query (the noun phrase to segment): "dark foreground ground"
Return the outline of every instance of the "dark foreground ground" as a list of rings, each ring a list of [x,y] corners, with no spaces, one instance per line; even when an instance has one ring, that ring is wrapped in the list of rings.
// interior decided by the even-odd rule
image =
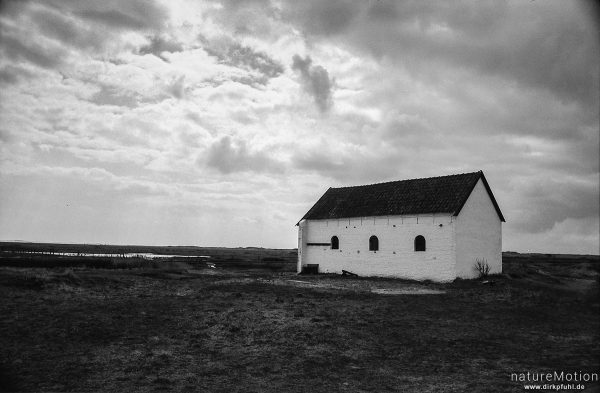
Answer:
[[[396,280],[352,278],[329,276],[298,276],[290,272],[275,272],[194,266],[180,262],[132,269],[34,268],[0,267],[0,390],[48,392],[66,391],[123,392],[169,391],[198,392],[522,392],[524,384],[510,381],[510,373],[543,372],[598,372],[600,365],[600,328],[597,260],[549,262],[541,258],[533,261],[506,261],[505,275],[492,278],[493,282],[459,281],[449,284],[420,283]]]

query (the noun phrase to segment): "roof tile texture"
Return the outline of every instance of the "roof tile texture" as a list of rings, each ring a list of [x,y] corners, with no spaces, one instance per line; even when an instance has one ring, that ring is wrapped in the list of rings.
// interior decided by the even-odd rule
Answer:
[[[331,219],[353,217],[396,215],[406,215],[436,213],[449,213],[458,214],[479,179],[482,178],[501,220],[504,220],[485,178],[482,171],[470,173],[428,178],[396,181],[367,185],[348,187],[330,188],[305,215],[302,219]]]

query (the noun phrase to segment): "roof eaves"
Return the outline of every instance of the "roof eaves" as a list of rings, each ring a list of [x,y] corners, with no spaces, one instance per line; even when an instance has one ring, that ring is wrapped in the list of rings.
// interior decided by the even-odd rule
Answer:
[[[300,222],[308,216],[310,215],[311,211],[313,211],[315,208],[325,197],[333,188],[331,187],[329,187],[326,192],[322,194],[322,195],[317,201],[308,211],[296,224],[295,226],[298,226]]]
[[[489,195],[495,209],[499,217],[502,222],[506,222],[506,221],[495,198],[487,181],[482,171],[481,176],[481,178],[486,189]]]

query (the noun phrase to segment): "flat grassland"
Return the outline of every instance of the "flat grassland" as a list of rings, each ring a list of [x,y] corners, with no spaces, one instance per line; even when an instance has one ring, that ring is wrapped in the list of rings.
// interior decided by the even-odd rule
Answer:
[[[273,271],[173,261],[128,269],[94,269],[87,267],[24,268],[4,265],[0,271],[0,391],[71,391],[294,392],[498,392],[523,391],[523,383],[511,381],[510,373],[543,372],[598,372],[600,365],[600,310],[598,292],[599,263],[597,257],[553,261],[549,256],[523,258],[506,256],[503,275],[491,277],[489,281],[461,280],[446,284],[385,279],[351,278],[327,275],[299,276],[280,268]]]

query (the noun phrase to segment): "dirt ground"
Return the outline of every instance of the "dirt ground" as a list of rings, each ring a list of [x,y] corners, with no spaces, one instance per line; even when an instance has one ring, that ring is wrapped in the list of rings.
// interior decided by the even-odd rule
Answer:
[[[180,267],[166,269],[110,270],[80,269],[0,268],[0,390],[38,392],[78,391],[183,392],[406,392],[521,392],[524,386],[510,380],[510,374],[531,371],[599,372],[600,364],[600,311],[598,295],[598,268],[595,264],[543,265],[509,264],[505,275],[492,278],[486,282],[460,280],[447,284],[334,276],[300,276],[290,273]]]

